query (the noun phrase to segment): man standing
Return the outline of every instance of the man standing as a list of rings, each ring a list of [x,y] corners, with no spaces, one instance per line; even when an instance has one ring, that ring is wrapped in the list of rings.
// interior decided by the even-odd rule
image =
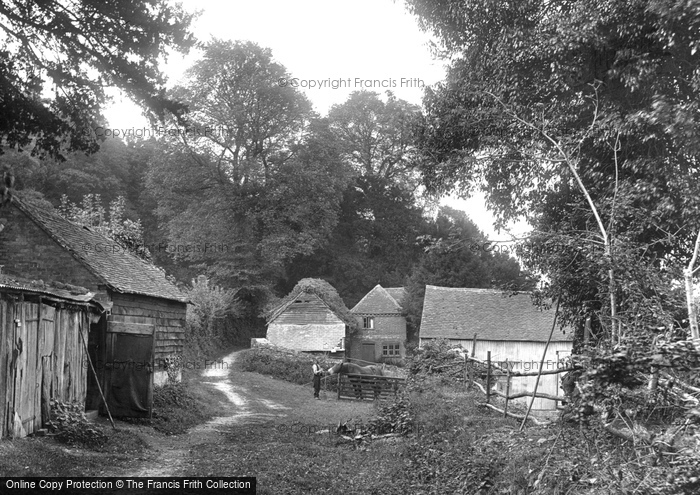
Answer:
[[[319,363],[318,357],[316,358],[314,363],[312,367],[313,373],[313,377],[314,397],[320,400],[319,394],[320,390],[321,382],[321,378],[323,371]]]

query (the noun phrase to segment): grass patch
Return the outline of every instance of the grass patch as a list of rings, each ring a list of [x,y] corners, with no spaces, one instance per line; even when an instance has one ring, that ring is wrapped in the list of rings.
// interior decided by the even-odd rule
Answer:
[[[110,476],[120,474],[120,470],[142,461],[148,454],[148,445],[140,434],[121,427],[116,430],[101,420],[95,427],[100,428],[107,440],[90,448],[79,445],[69,446],[53,437],[29,437],[12,440],[5,439],[0,442],[0,476],[22,476],[26,477],[47,476]]]

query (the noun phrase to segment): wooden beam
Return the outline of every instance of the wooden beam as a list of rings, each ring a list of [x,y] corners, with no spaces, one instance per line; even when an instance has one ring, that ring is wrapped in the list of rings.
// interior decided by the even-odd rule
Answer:
[[[520,392],[510,395],[505,394],[496,390],[491,392],[492,393],[508,400],[526,397],[532,397],[533,392],[527,391]],[[537,398],[540,398],[558,401],[566,401],[569,400],[565,397],[553,395],[541,392],[538,392],[533,395]]]
[[[550,424],[549,422],[543,422],[531,416],[526,417],[525,415],[518,414],[510,412],[507,412],[506,415],[513,418],[518,419],[523,419],[521,420],[529,419],[534,423],[539,426],[544,426]],[[493,410],[502,414],[506,412],[504,410],[497,407],[492,404],[486,403],[482,403],[478,404],[488,407]]]
[[[107,333],[122,333],[153,336],[153,332],[154,324],[125,323],[121,322],[108,321]]]
[[[554,370],[544,370],[540,372],[536,371],[526,372],[521,372],[509,370],[492,362],[490,366],[495,369],[505,374],[509,373],[513,377],[521,377],[556,374],[580,369],[580,367],[574,367],[558,368]],[[483,365],[487,365],[487,361],[484,361],[477,358],[467,357],[470,360]],[[441,367],[454,366],[452,365],[461,364],[461,360],[459,363],[449,363],[446,365],[441,365]]]

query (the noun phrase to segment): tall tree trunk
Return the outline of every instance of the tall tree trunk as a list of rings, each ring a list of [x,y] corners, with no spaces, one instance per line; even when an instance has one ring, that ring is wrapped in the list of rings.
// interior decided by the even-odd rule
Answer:
[[[700,350],[700,333],[695,305],[693,290],[693,279],[694,267],[700,251],[700,230],[699,232],[695,244],[692,257],[687,268],[684,270],[684,274],[686,295],[688,315],[690,328],[691,338],[697,350]]]

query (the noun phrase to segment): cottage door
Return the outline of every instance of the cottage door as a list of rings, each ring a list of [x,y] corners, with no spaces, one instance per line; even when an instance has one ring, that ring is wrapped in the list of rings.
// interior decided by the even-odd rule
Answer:
[[[143,417],[150,417],[152,408],[154,357],[155,325],[147,324],[116,322],[109,320],[106,335],[106,356],[104,380],[106,401],[113,416]]]
[[[371,362],[376,362],[375,347],[375,343],[362,343],[361,351],[361,355],[360,359],[364,361]]]

